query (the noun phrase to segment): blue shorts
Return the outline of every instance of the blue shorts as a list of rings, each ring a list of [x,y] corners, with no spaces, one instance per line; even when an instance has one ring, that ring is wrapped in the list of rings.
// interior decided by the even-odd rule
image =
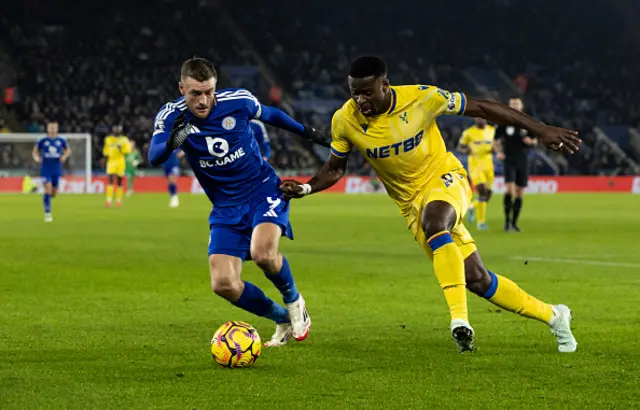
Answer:
[[[245,203],[229,207],[213,207],[210,218],[210,232],[208,248],[208,254],[223,254],[237,257],[243,260],[250,260],[250,247],[253,228],[262,223],[273,223],[281,227],[283,236],[293,239],[293,230],[289,220],[290,204],[278,189],[278,192],[272,191],[257,196]]]
[[[41,174],[41,176],[42,184],[51,183],[51,184],[53,188],[57,188],[59,184],[60,174]]]

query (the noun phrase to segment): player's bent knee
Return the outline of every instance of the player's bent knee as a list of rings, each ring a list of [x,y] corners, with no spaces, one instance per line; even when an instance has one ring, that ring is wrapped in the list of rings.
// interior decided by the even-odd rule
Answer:
[[[213,292],[222,297],[229,300],[236,300],[240,296],[242,285],[240,279],[232,276],[219,276],[217,277],[212,277],[211,283]]]
[[[242,259],[232,256],[215,254],[210,256],[209,261],[211,280],[211,286],[214,293],[228,300],[232,301],[237,300],[242,292],[242,282],[240,278],[242,263]]]
[[[251,249],[251,256],[253,261],[263,270],[269,272],[277,272],[276,266],[278,261],[278,253],[277,249],[272,249],[268,247],[263,248]]]
[[[475,252],[465,259],[465,277],[468,290],[475,294],[482,296],[485,294],[491,285],[491,278],[478,253],[479,252]]]
[[[422,223],[423,230],[427,239],[438,233],[445,231],[450,231],[454,227],[457,220],[457,215],[455,209],[449,203],[442,201],[434,201],[429,203],[428,203],[423,214]]]
[[[280,237],[282,234],[282,228],[276,224],[270,223],[261,223],[254,230],[252,236],[250,252],[252,260],[264,271],[268,273],[278,273],[281,267],[281,259],[278,250]]]

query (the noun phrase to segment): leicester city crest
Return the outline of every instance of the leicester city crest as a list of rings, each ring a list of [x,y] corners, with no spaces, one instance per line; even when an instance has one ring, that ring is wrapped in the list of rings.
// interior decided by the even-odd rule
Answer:
[[[222,122],[222,127],[226,130],[230,130],[234,129],[236,125],[236,119],[230,116],[228,116],[224,118]]]

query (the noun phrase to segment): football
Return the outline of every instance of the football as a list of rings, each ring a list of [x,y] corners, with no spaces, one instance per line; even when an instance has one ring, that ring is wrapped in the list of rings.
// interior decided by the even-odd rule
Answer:
[[[240,321],[229,321],[218,328],[213,337],[211,343],[211,352],[214,359],[217,363],[224,367],[232,368],[249,367],[254,363],[261,353],[261,339],[256,329],[248,323]]]

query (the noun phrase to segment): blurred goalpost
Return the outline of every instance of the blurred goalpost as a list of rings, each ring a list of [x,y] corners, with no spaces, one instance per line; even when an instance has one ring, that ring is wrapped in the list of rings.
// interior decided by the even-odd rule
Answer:
[[[26,176],[39,177],[40,165],[34,162],[31,155],[33,147],[47,133],[0,133],[0,176]],[[87,193],[93,193],[92,180],[92,141],[91,134],[85,133],[60,133],[59,135],[67,140],[68,147],[72,150],[71,155],[63,166],[63,179],[68,179],[70,175],[73,179],[84,178],[84,186],[82,192]]]

